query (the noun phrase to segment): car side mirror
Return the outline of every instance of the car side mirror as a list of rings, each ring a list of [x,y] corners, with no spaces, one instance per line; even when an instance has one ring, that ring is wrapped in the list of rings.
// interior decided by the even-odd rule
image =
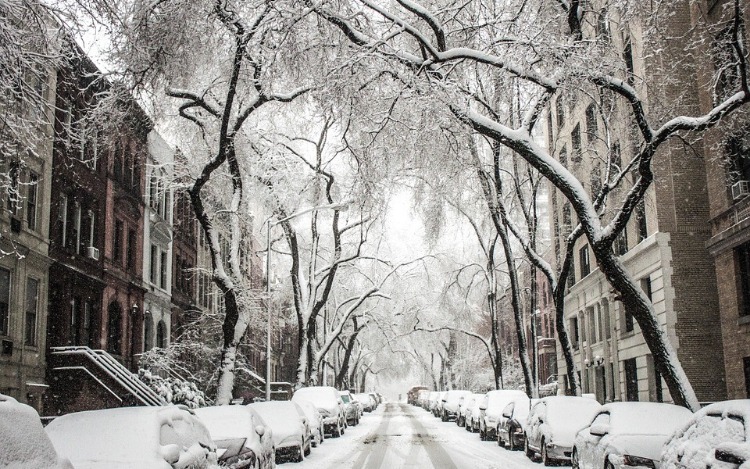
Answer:
[[[264,435],[266,430],[264,426],[262,425],[257,425],[255,428],[255,432],[261,437]]]
[[[170,464],[174,464],[178,462],[180,458],[180,447],[176,444],[170,444],[161,446],[160,451],[161,455],[166,462]]]
[[[511,412],[506,411],[502,413],[502,417],[508,419],[512,417]]]
[[[736,443],[723,443],[718,445],[715,451],[714,458],[718,461],[736,465],[743,465],[747,460],[740,448]]]
[[[479,407],[480,411],[486,411],[487,409],[487,407],[481,406]]]
[[[602,437],[608,434],[610,429],[608,424],[595,424],[590,427],[589,431],[591,435]]]

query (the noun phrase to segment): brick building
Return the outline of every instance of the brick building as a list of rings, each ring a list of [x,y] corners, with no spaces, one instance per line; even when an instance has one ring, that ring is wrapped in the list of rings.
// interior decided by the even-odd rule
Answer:
[[[750,397],[750,123],[745,116],[733,118],[708,132],[696,146],[701,146],[706,154],[718,156],[706,159],[706,168],[711,236],[705,244],[712,257],[717,282],[726,383],[727,397],[733,399]],[[710,26],[703,32],[705,42],[701,43],[702,55],[708,59],[697,64],[697,82],[703,85],[699,97],[701,111],[706,112],[720,100],[728,97],[739,89],[737,58],[730,42],[732,26],[731,15],[734,3],[726,0],[713,0],[694,5],[692,10],[693,22],[705,22]],[[750,17],[750,5],[743,4],[745,19]],[[746,31],[740,36],[746,38]]]
[[[614,247],[622,262],[652,302],[659,321],[665,328],[700,401],[715,401],[726,397],[721,349],[711,353],[721,341],[718,318],[719,304],[711,260],[705,247],[710,231],[703,151],[697,147],[689,149],[675,139],[661,146],[653,160],[654,182]],[[627,400],[669,401],[668,390],[653,366],[653,361],[636,322],[624,310],[617,296],[597,267],[586,239],[582,238],[575,244],[573,269],[565,298],[566,319],[584,392],[595,394],[600,401]],[[608,161],[616,168],[624,168],[638,150],[639,141],[634,138],[629,106],[623,100],[603,98],[596,100],[582,94],[578,99],[553,101],[548,118],[547,142],[555,157],[575,173],[590,193],[597,193]],[[684,61],[684,41],[661,41],[645,36],[638,24],[620,24],[610,11],[597,12],[593,7],[589,14],[599,16],[586,23],[584,34],[605,38],[622,54],[623,77],[651,102],[661,106],[674,105],[670,112],[693,115],[699,112],[695,74],[691,63]],[[576,223],[570,204],[558,191],[551,191],[550,201],[555,253],[558,261],[564,248],[564,239]],[[681,37],[688,33],[693,25],[688,2],[675,2],[672,15],[661,20],[660,26],[666,36]],[[608,207],[616,206],[625,194],[621,191],[611,194]],[[565,362],[558,356],[560,375],[564,376]],[[672,64],[679,64],[680,70],[666,70]],[[608,140],[600,138],[605,129],[609,131]]]

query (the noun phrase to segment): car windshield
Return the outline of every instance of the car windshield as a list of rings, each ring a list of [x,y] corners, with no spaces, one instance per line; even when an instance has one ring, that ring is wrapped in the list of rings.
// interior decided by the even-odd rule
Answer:
[[[350,397],[349,395],[344,394],[340,396],[342,397],[341,398],[344,403],[347,404],[351,402]]]

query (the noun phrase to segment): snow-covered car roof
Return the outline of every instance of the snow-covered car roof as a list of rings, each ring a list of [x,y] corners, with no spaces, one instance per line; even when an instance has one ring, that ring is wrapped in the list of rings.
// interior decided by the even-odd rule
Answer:
[[[94,468],[169,468],[168,460],[176,460],[175,467],[185,467],[193,463],[195,467],[208,467],[216,462],[216,448],[206,427],[189,411],[179,406],[158,407],[128,407],[79,412],[57,417],[45,429],[58,451],[72,462],[77,469]]]
[[[249,404],[249,406],[257,412],[268,426],[272,429],[275,444],[279,446],[286,440],[293,437],[303,437],[304,431],[304,425],[302,421],[304,414],[304,410],[293,401],[272,401],[268,402],[261,402]]]
[[[303,399],[311,402],[320,408],[331,409],[337,406],[340,398],[338,392],[335,388],[327,386],[316,386],[312,387],[304,387],[296,390],[291,400]]]
[[[0,467],[7,468],[64,469],[72,469],[70,462],[60,457],[43,428],[38,414],[32,407],[18,402],[12,397],[0,394]]]
[[[603,405],[599,412],[608,412],[610,416],[609,435],[623,434],[672,435],[676,429],[684,427],[693,415],[691,411],[685,408],[671,404],[648,402],[616,402]]]
[[[527,397],[525,391],[515,390],[495,390],[487,392],[488,402],[487,409],[497,412],[502,412],[507,403],[518,398]]]

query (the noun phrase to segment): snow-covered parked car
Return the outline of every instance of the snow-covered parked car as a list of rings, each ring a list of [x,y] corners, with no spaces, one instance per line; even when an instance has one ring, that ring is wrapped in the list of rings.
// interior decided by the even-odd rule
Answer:
[[[316,406],[309,401],[303,399],[299,399],[295,401],[303,410],[307,418],[308,424],[311,430],[312,438],[312,446],[316,447],[324,441],[325,436],[323,420]]]
[[[433,407],[432,408],[432,412],[435,417],[440,417],[442,413],[443,403],[443,401],[447,393],[447,391],[441,391],[443,392],[439,392],[436,399]]]
[[[663,448],[659,469],[738,469],[746,469],[750,460],[750,399],[717,402],[706,406],[695,413],[690,421],[675,432]]]
[[[532,401],[525,395],[519,396],[508,403],[502,412],[502,422],[498,425],[497,432],[497,437],[498,445],[507,447],[508,449],[513,450],[522,448],[524,444],[525,432],[528,416],[530,412]]]
[[[425,389],[418,391],[417,401],[417,405],[423,408],[425,408],[427,404],[427,402],[429,398],[430,391],[426,389]]]
[[[471,408],[467,410],[467,419],[465,427],[467,431],[474,433],[479,431],[479,421],[481,414],[480,408],[483,401],[487,393],[483,394],[474,394],[475,399],[474,403]]]
[[[459,407],[462,399],[472,394],[471,391],[463,390],[451,390],[446,392],[443,402],[441,416],[441,420],[445,422],[455,419],[456,420],[458,419]]]
[[[574,469],[624,469],[640,466],[654,468],[660,457],[663,445],[675,431],[683,427],[691,418],[693,414],[688,409],[671,404],[648,402],[618,402],[604,405],[596,415],[589,426],[579,431],[576,437],[571,458],[571,463]]]
[[[460,399],[458,413],[456,420],[456,424],[461,427],[466,426],[467,416],[467,409],[470,409],[473,404],[475,403],[477,394],[472,393]]]
[[[273,469],[275,465],[275,451],[272,431],[254,409],[247,406],[239,405],[213,406],[194,409],[195,414],[207,428],[217,448],[218,459],[221,466],[237,469],[251,468],[256,469]]]
[[[72,413],[55,418],[45,429],[57,451],[69,460],[78,469],[127,469],[131,468],[150,469],[214,468],[217,464],[217,454],[216,447],[206,427],[187,407],[173,405],[160,407],[125,407]]]
[[[74,469],[67,459],[61,458],[43,428],[38,413],[31,407],[16,400],[12,397],[0,394],[0,467],[32,468],[39,469]]]
[[[356,426],[359,422],[359,411],[358,407],[356,403],[352,401],[352,397],[349,391],[339,391],[340,397],[344,405],[345,411],[345,418],[348,425]]]
[[[311,441],[311,432],[304,412],[299,405],[291,401],[271,401],[254,403],[247,405],[257,412],[263,420],[272,430],[274,444],[276,451],[276,463],[289,459],[298,462],[303,461],[305,456],[310,453]]]
[[[480,404],[479,427],[480,439],[486,441],[495,440],[498,426],[502,423],[502,413],[507,404],[513,400],[519,398],[526,396],[525,391],[515,390],[494,390],[488,392]]]
[[[572,450],[576,434],[583,428],[590,424],[594,416],[601,409],[601,405],[593,398],[572,396],[552,396],[541,399],[533,405],[527,421],[525,445],[525,454],[532,459],[536,453],[540,453],[544,465],[548,466],[558,461],[570,461]]]
[[[326,433],[338,437],[344,433],[346,425],[345,410],[343,402],[338,392],[335,388],[328,386],[313,386],[298,389],[293,395],[292,400],[303,399],[312,402],[317,408],[323,418],[324,428]]]
[[[425,410],[432,412],[439,398],[440,394],[440,392],[436,391],[431,391],[430,393],[427,401]]]
[[[358,393],[354,394],[355,398],[363,405],[363,410],[366,412],[372,412],[375,408],[375,400],[371,397],[369,393]]]

